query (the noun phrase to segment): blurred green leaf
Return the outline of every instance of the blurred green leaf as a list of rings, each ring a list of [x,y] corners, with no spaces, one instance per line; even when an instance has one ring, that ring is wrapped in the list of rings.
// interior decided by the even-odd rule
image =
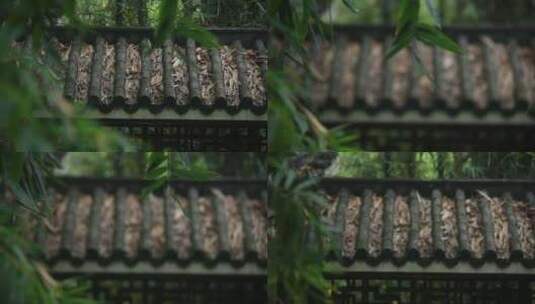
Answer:
[[[191,163],[186,160],[186,154],[177,152],[147,152],[146,157],[147,169],[144,177],[150,181],[149,185],[143,189],[143,195],[144,197],[150,193],[161,189],[170,182],[175,179],[201,181],[210,179],[218,176],[217,172],[210,170],[204,162],[197,162]]]
[[[394,39],[386,54],[386,58],[389,59],[399,52],[401,50],[410,46],[410,45],[415,39],[429,45],[438,47],[457,53],[463,52],[458,44],[441,31],[437,24],[429,24],[419,20],[420,16],[420,0],[402,0],[400,5],[398,19],[396,27],[396,34]],[[427,1],[428,5],[433,5],[428,1]],[[433,14],[433,8],[429,8]]]
[[[386,58],[389,59],[403,49],[408,47],[413,40],[416,34],[416,26],[412,24],[406,24],[406,26],[400,29],[397,34],[395,38],[389,48],[386,54]]]
[[[178,9],[178,5],[177,0],[161,0],[159,8],[159,22],[156,30],[155,39],[155,43],[160,46],[172,33],[175,28]]]
[[[359,12],[359,10],[355,7],[354,2],[353,0],[343,0],[344,5],[351,10],[354,14],[358,14]]]
[[[420,0],[400,0],[400,6],[398,10],[398,15],[396,27],[396,36],[399,35],[402,29],[408,30],[418,22],[419,13],[420,9]]]
[[[434,26],[426,24],[419,24],[416,33],[416,38],[421,41],[429,45],[433,46],[437,46],[455,53],[461,53],[462,49],[455,41],[450,38],[445,34],[438,28]]]
[[[176,32],[179,36],[192,39],[199,43],[202,46],[208,48],[215,48],[219,47],[219,43],[217,37],[204,27],[197,24],[191,20],[186,18],[182,18],[177,21],[176,26]]]
[[[435,1],[431,0],[425,0],[426,2],[426,4],[427,10],[432,19],[432,23],[436,26],[440,28],[441,27],[440,14],[440,13],[433,2]],[[424,23],[427,23],[422,20],[422,18],[424,17],[420,17],[420,21]]]

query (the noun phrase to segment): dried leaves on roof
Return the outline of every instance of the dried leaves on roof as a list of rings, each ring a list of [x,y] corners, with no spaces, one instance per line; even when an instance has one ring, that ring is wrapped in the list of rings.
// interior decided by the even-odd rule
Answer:
[[[104,44],[104,55],[102,67],[101,86],[101,99],[104,104],[111,104],[113,96],[113,85],[115,74],[115,48],[113,44],[106,42]]]
[[[90,81],[91,65],[94,50],[92,45],[84,43],[82,44],[78,65],[77,68],[76,93],[76,100],[81,101],[86,101],[88,94],[88,90]]]
[[[189,89],[188,85],[189,80],[187,70],[187,66],[185,60],[185,49],[176,45],[173,49],[173,57],[171,61],[173,69],[172,71],[173,83],[177,97],[177,102],[182,105],[185,104],[189,95]]]
[[[401,261],[409,258],[408,248],[417,250],[419,258],[432,259],[441,251],[448,260],[455,260],[461,257],[461,236],[466,236],[467,249],[474,260],[484,259],[489,254],[495,255],[501,262],[510,260],[512,248],[520,248],[524,259],[529,260],[534,258],[535,250],[535,236],[532,223],[528,216],[527,202],[509,201],[501,196],[489,196],[484,191],[468,192],[465,199],[465,193],[458,189],[456,195],[458,202],[452,199],[453,195],[435,191],[431,194],[422,195],[414,189],[409,196],[399,193],[382,194],[366,190],[361,195],[350,194],[345,209],[339,210],[337,195],[331,194],[331,201],[322,214],[322,222],[331,227],[341,227],[340,243],[335,251],[341,253],[343,258],[347,260],[355,259],[360,238],[366,241],[366,236],[359,235],[360,229],[367,229],[367,242],[364,249],[370,258],[380,258],[389,248],[385,244],[392,245],[394,257]],[[362,196],[369,200],[369,213],[364,215]],[[507,202],[512,204],[512,218],[506,211]],[[460,214],[461,210],[457,210],[458,206],[464,206],[466,217]],[[513,238],[511,227],[511,221],[515,230],[518,240]],[[438,212],[438,226],[434,221],[434,211]],[[413,211],[417,211],[417,222],[413,223]],[[360,227],[363,223],[368,223],[368,227]],[[384,210],[392,210],[391,214]],[[433,231],[437,226],[439,231]],[[340,216],[337,212],[344,212]]]
[[[394,202],[395,206],[394,211],[395,215],[394,220],[394,235],[393,239],[394,253],[395,257],[400,258],[404,256],[408,243],[409,239],[410,219],[410,212],[408,202],[406,197],[401,196],[397,196]]]
[[[369,242],[369,254],[373,257],[378,257],[381,252],[382,248],[383,220],[384,204],[382,196],[372,195],[372,204],[369,217],[370,217]]]
[[[220,50],[223,69],[225,89],[226,95],[229,101],[229,105],[237,105],[239,102],[239,89],[238,70],[237,63],[235,58],[235,54],[236,51],[227,46],[223,46]]]
[[[171,84],[175,91],[165,98],[171,99],[174,104],[184,106],[193,105],[192,101],[194,97],[190,91],[191,81],[187,63],[185,59],[185,52],[183,44],[173,43],[171,48],[170,69],[164,69],[163,50],[155,47],[149,49],[148,58],[143,58],[141,42],[127,40],[124,87],[128,111],[135,111],[139,108],[138,103],[145,97],[145,93],[149,94],[150,102],[154,109],[163,109],[164,103],[164,71],[170,71]],[[69,65],[76,65],[74,85],[74,98],[83,102],[87,101],[90,95],[97,105],[105,105],[107,110],[117,108],[108,106],[123,99],[123,95],[116,95],[121,98],[114,98],[116,94],[123,94],[122,91],[114,92],[116,88],[114,84],[117,66],[116,41],[104,40],[104,51],[101,58],[95,58],[96,41],[82,41],[79,52],[73,62],[69,62],[71,47],[71,42],[60,42],[54,38],[53,43],[59,53],[64,66],[55,68],[65,83],[65,72]],[[265,76],[262,70],[264,55],[260,55],[261,50],[250,48],[243,49],[245,91],[240,91],[237,58],[238,54],[236,48],[224,44],[219,50],[222,66],[224,91],[222,95],[232,113],[241,105],[246,96],[251,96],[251,100],[255,109],[265,109],[267,100],[265,88]],[[216,89],[216,82],[210,50],[198,46],[195,50],[195,60],[198,85],[202,104],[209,107],[215,105]],[[89,92],[93,65],[102,62],[102,69],[98,78],[99,83],[95,88],[100,87],[100,92]],[[141,88],[144,68],[149,70],[148,89]],[[148,59],[147,68],[142,64]]]
[[[517,105],[524,110],[524,100],[533,103],[533,87],[535,76],[535,69],[533,65],[534,49],[520,40],[511,39],[503,42],[503,37],[482,35],[466,41],[465,52],[461,54],[455,54],[431,47],[421,43],[415,43],[410,50],[403,50],[388,61],[384,60],[384,50],[390,40],[386,36],[368,35],[364,32],[357,36],[350,34],[339,33],[337,41],[309,42],[313,74],[310,97],[313,107],[320,109],[329,101],[328,107],[359,110],[368,107],[386,111],[410,110],[413,101],[417,101],[417,107],[425,111],[441,108],[443,100],[447,108],[484,113],[491,103],[498,103],[498,109],[514,109]],[[527,91],[515,96],[515,90],[521,87],[527,87]],[[519,73],[515,76],[513,61],[518,62]],[[291,73],[300,73],[289,63],[287,66]],[[497,92],[496,100],[491,100],[491,90]],[[518,51],[512,53],[513,43]],[[369,46],[368,52],[364,54],[365,46]]]
[[[343,239],[343,257],[351,257],[355,256],[359,225],[360,208],[362,204],[360,197],[356,196],[351,196],[344,214],[345,227],[342,235]]]
[[[151,91],[151,104],[161,104],[163,97],[163,78],[162,55],[162,48],[156,48],[151,51],[150,55],[151,71],[150,79]]]
[[[481,212],[478,205],[477,200],[467,199],[465,202],[467,218],[468,228],[469,242],[471,249],[473,253],[476,258],[482,258],[484,251],[484,243],[483,228],[481,216]]]
[[[42,224],[34,220],[30,223],[33,228],[29,231],[33,239],[44,246],[47,261],[75,258],[78,263],[88,259],[102,261],[108,261],[126,257],[125,261],[134,263],[138,260],[147,258],[151,261],[158,262],[165,259],[178,260],[186,262],[199,258],[198,254],[207,261],[216,261],[224,254],[230,254],[231,261],[244,262],[255,261],[263,265],[267,260],[267,214],[265,201],[235,189],[228,191],[215,187],[198,195],[191,191],[180,190],[169,187],[162,193],[153,193],[143,198],[138,190],[125,187],[114,187],[114,183],[104,180],[102,186],[95,189],[79,188],[75,186],[55,192],[49,201],[53,210],[49,224]]]
[[[137,97],[139,89],[139,84],[141,76],[141,58],[140,49],[138,45],[130,43],[127,48],[126,69],[126,79],[125,83],[126,89],[126,96],[129,103],[134,103]]]

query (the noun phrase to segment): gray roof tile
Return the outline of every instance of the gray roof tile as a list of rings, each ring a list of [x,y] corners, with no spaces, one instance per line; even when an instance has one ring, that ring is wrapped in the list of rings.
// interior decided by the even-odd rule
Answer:
[[[172,182],[168,188],[162,192],[149,194],[146,198],[140,197],[144,182],[128,180],[90,179],[60,179],[60,184],[52,188],[52,207],[54,211],[50,221],[53,230],[48,229],[44,236],[38,238],[44,241],[46,260],[52,263],[62,260],[70,260],[81,264],[86,260],[95,260],[101,263],[120,261],[127,263],[134,263],[139,260],[147,260],[157,264],[166,261],[174,261],[184,263],[201,261],[209,264],[227,262],[238,265],[252,262],[264,266],[267,262],[267,253],[265,184],[256,181],[188,182]]]
[[[337,210],[337,216],[324,219],[336,228],[332,238],[339,239],[335,247],[336,254],[327,257],[337,259],[343,264],[348,265],[360,259],[372,264],[389,261],[399,264],[412,260],[424,264],[432,262],[443,262],[447,265],[453,265],[462,260],[468,261],[476,265],[492,262],[505,266],[512,262],[521,262],[528,267],[535,267],[535,223],[529,218],[530,190],[535,186],[535,182],[527,181],[439,181],[435,182],[395,180],[323,179],[322,186],[331,198],[329,210]]]

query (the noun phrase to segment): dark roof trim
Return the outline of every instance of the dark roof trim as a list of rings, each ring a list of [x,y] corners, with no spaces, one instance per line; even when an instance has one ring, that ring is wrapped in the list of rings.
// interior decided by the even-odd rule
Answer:
[[[231,122],[233,123],[242,121],[248,124],[252,124],[259,122],[267,125],[267,114],[263,113],[255,114],[254,112],[240,111],[234,114],[229,114],[229,112],[223,109],[213,109],[209,111],[201,109],[189,109],[186,113],[181,113],[177,111],[161,111],[156,113],[147,109],[141,108],[134,112],[130,113],[120,108],[106,113],[93,108],[86,108],[80,116],[74,116],[71,118],[90,119],[95,119],[103,122],[114,121],[118,122],[121,121],[122,125],[135,124],[136,121],[156,123],[160,121],[163,122],[169,121],[176,125],[176,124],[188,122],[204,122],[208,121],[212,122]],[[47,111],[41,111],[36,113],[36,118],[47,119],[59,119],[57,116]]]
[[[513,38],[518,38],[522,41],[526,42],[535,35],[535,26],[496,26],[486,25],[468,26],[445,26],[442,30],[449,35],[456,37],[461,36],[465,36],[470,39],[473,38],[477,38],[483,35],[490,35],[494,37]],[[361,39],[364,34],[371,37],[382,37],[395,34],[395,27],[386,25],[334,25],[334,31],[335,35],[342,34],[349,38]]]
[[[484,189],[493,193],[494,191],[499,192],[505,191],[510,192],[520,192],[524,193],[531,189],[535,189],[535,180],[509,179],[475,179],[429,180],[430,181],[411,179],[375,179],[353,178],[324,178],[321,182],[322,189],[336,191],[344,188],[353,191],[361,191],[368,189],[375,191],[385,192],[389,189],[408,194],[412,190],[417,190],[426,193],[430,193],[434,189],[439,189],[444,193],[454,193],[457,189],[470,190],[474,191]]]
[[[105,189],[116,189],[120,187],[127,189],[138,190],[149,185],[152,181],[135,178],[113,178],[91,177],[60,176],[50,181],[59,189],[68,189],[75,185],[77,189],[93,191],[97,187]],[[259,190],[265,190],[267,183],[266,179],[248,179],[226,178],[227,179],[205,180],[200,181],[188,180],[173,180],[168,184],[173,188],[177,190],[187,190],[192,187],[201,190],[207,190],[214,188],[225,190],[239,190],[244,191],[248,194],[259,194]]]
[[[48,31],[59,38],[67,40],[82,34],[85,39],[93,42],[99,34],[111,40],[120,36],[125,36],[132,41],[141,41],[142,38],[153,38],[155,32],[153,28],[143,27],[90,27],[85,30],[79,31],[71,27],[51,27]],[[239,40],[244,46],[254,48],[256,40],[261,40],[267,43],[268,37],[268,30],[260,28],[239,28],[231,27],[225,28],[209,27],[206,29],[216,36],[221,44],[230,44],[234,41]],[[183,42],[187,39],[176,34],[174,40],[178,42]]]
[[[535,268],[526,268],[522,263],[512,263],[506,267],[501,267],[496,264],[487,263],[482,267],[475,267],[467,261],[461,261],[453,266],[449,266],[442,263],[432,263],[428,265],[422,265],[414,261],[409,261],[402,265],[397,265],[390,263],[381,263],[374,265],[367,263],[356,263],[350,266],[341,268],[338,262],[327,262],[327,277],[345,277],[349,274],[361,275],[366,274],[366,278],[370,275],[383,276],[390,278],[397,276],[409,275],[414,276],[423,275],[421,276],[441,275],[441,277],[447,275],[472,275],[478,278],[481,276],[499,276],[503,278],[503,275],[513,276],[517,276],[535,275]]]
[[[58,176],[56,180],[63,180],[70,183],[83,184],[92,183],[102,185],[102,183],[110,183],[116,185],[125,185],[134,183],[137,184],[145,184],[151,181],[138,178],[130,178],[112,177],[108,178],[96,177]],[[258,185],[266,184],[266,179],[255,178],[257,179],[241,178],[219,178],[212,180],[197,180],[175,179],[170,182],[171,185],[183,184],[188,185],[203,185],[218,186],[232,184],[239,185],[237,184]]]
[[[455,126],[484,127],[490,127],[494,126],[505,127],[534,127],[533,119],[535,111],[525,112],[518,112],[507,116],[500,113],[488,113],[483,120],[479,114],[469,112],[459,113],[454,116],[446,110],[437,109],[431,113],[424,115],[418,110],[409,110],[402,113],[398,113],[393,111],[385,111],[377,113],[372,116],[365,109],[357,109],[353,111],[343,113],[338,110],[332,109],[324,109],[319,115],[321,119],[325,124],[330,125],[349,124],[363,126],[384,126],[391,125],[407,127],[410,126],[434,127],[447,126],[452,126],[452,119],[455,119]]]
[[[182,266],[172,262],[165,262],[160,265],[156,266],[149,262],[141,261],[136,263],[135,267],[130,266],[119,262],[109,264],[104,266],[94,261],[87,261],[80,265],[74,265],[67,261],[61,261],[50,266],[50,271],[55,275],[85,275],[89,274],[94,275],[104,274],[108,278],[115,275],[128,275],[130,276],[141,275],[145,276],[150,275],[171,275],[175,276],[184,275],[192,276],[201,275],[206,275],[218,277],[223,276],[242,276],[246,277],[255,276],[266,276],[266,268],[252,263],[244,265],[240,267],[235,267],[230,264],[222,263],[212,266],[207,266],[203,263],[192,263]]]

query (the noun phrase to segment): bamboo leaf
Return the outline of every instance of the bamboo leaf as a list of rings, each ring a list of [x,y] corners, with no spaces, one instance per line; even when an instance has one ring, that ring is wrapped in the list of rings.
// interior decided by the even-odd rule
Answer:
[[[397,34],[386,54],[386,58],[389,59],[399,52],[401,50],[409,46],[416,34],[416,28],[413,24],[407,23]]]
[[[353,2],[355,1],[351,0],[343,0],[343,4],[353,12],[353,13],[358,14],[359,10],[355,7]]]
[[[429,45],[436,46],[450,51],[456,53],[462,53],[462,48],[455,41],[450,38],[445,34],[437,27],[422,23],[418,25],[416,33],[416,38],[420,41]]]
[[[426,0],[426,5],[429,12],[433,19],[435,25],[439,27],[441,26],[441,23],[438,10],[435,6],[433,2],[433,0]]]
[[[289,190],[294,181],[296,177],[296,175],[295,171],[291,170],[288,171],[287,176],[284,184],[284,188],[287,190]]]
[[[402,0],[399,9],[398,18],[396,28],[396,35],[398,35],[403,28],[407,28],[408,25],[413,25],[417,23],[419,15],[420,7],[420,0]]]
[[[160,4],[159,11],[159,21],[157,29],[156,28],[155,43],[160,46],[166,38],[171,34],[175,25],[176,18],[178,11],[178,4],[176,0],[162,0]]]
[[[197,24],[191,20],[186,18],[182,18],[176,22],[176,28],[175,32],[181,36],[186,38],[190,38],[194,40],[204,47],[209,48],[215,48],[219,47],[219,43],[217,38],[210,31],[203,27]]]

